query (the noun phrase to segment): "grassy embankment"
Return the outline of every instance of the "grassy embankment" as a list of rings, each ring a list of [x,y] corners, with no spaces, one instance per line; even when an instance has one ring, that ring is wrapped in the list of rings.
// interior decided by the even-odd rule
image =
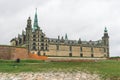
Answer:
[[[119,77],[120,75],[120,61],[110,60],[95,62],[46,62],[38,60],[21,60],[21,62],[19,63],[15,63],[15,61],[9,60],[0,60],[0,72],[46,72],[50,71],[57,72],[59,71],[68,72],[83,71],[88,72],[88,71],[92,73],[98,73],[102,75],[102,76],[106,78],[107,77]]]

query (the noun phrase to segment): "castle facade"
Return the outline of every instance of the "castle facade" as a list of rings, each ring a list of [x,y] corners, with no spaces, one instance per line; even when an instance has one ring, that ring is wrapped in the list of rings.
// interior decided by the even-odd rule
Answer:
[[[12,46],[16,46],[17,48],[17,46],[24,47],[28,50],[28,53],[39,54],[37,55],[52,56],[62,56],[62,57],[66,56],[70,57],[74,56],[79,57],[90,57],[105,58],[109,57],[109,38],[107,29],[105,28],[103,36],[100,40],[95,41],[89,40],[91,41],[81,41],[81,39],[77,40],[69,40],[67,36],[67,34],[63,37],[58,36],[58,38],[50,38],[46,36],[40,28],[38,24],[37,12],[36,10],[34,21],[33,27],[31,23],[31,18],[29,17],[27,21],[27,25],[24,32],[23,30],[21,36],[19,33],[18,37],[13,38],[11,41],[10,40]]]

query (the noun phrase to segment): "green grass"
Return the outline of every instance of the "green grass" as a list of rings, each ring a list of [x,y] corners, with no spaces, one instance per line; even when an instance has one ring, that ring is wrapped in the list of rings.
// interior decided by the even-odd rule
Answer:
[[[51,71],[55,72],[59,71],[68,72],[83,71],[89,71],[91,73],[97,73],[101,75],[106,78],[107,77],[119,77],[120,75],[120,61],[110,60],[95,62],[46,62],[38,60],[21,60],[21,62],[19,63],[14,62],[16,61],[10,60],[0,60],[0,72],[47,72]]]

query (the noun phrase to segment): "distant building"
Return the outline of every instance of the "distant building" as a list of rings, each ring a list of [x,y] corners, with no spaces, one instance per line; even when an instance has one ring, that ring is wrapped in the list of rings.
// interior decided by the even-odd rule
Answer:
[[[104,34],[101,40],[95,41],[89,40],[91,41],[81,41],[81,39],[77,40],[69,40],[67,34],[63,37],[58,36],[58,38],[50,38],[46,37],[45,33],[43,33],[38,24],[37,12],[36,10],[34,21],[33,28],[31,22],[31,18],[29,17],[27,21],[27,24],[26,29],[24,32],[23,30],[21,36],[19,33],[18,37],[14,38],[10,41],[12,46],[17,46],[15,47],[19,46],[26,47],[27,50],[28,48],[28,53],[32,53],[40,55],[53,56],[68,56],[72,57],[70,56],[85,57],[109,57],[109,38],[107,29],[105,27]]]

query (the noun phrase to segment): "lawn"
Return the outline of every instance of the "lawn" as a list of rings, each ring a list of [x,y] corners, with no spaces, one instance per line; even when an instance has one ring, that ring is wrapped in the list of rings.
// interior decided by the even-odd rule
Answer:
[[[101,75],[101,76],[106,78],[107,77],[120,77],[120,61],[112,60],[108,60],[96,62],[48,62],[37,60],[21,60],[21,62],[19,63],[14,62],[16,61],[10,60],[0,60],[0,72],[46,72],[51,71],[56,72],[60,71],[67,72],[83,71],[93,73],[97,73]]]

